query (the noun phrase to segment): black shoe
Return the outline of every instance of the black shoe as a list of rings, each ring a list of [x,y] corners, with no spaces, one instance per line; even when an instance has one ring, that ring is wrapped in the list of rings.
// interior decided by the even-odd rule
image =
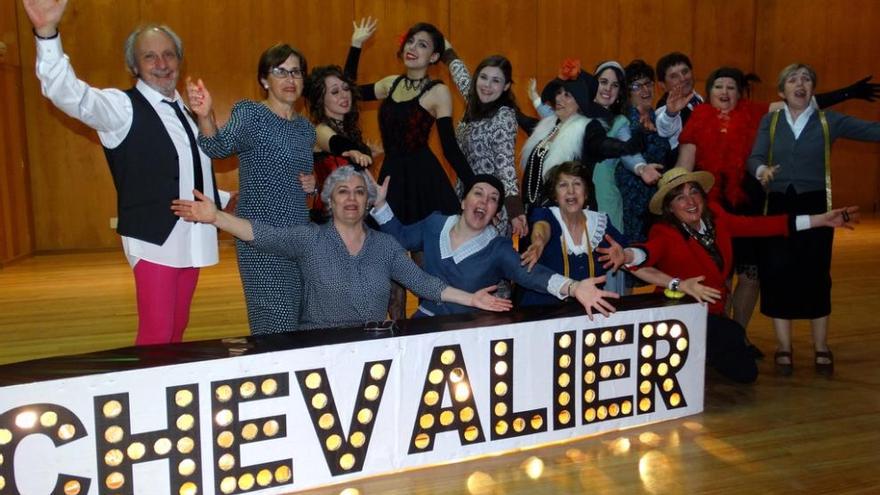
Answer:
[[[793,372],[793,363],[792,352],[788,351],[776,351],[774,358],[774,366],[777,374],[783,376],[791,376]],[[788,363],[782,362],[787,359]]]

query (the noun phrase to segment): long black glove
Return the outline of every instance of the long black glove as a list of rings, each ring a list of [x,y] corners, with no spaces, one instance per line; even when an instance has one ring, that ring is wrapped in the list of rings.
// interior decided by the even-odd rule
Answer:
[[[444,156],[453,168],[461,181],[465,183],[474,175],[472,170],[461,150],[455,137],[451,117],[443,117],[436,120]]]
[[[375,93],[375,83],[366,84],[358,85],[358,89],[360,96],[360,101],[374,101],[378,99]]]
[[[526,115],[519,111],[516,112],[516,117],[518,125],[526,134],[531,135],[537,125],[540,121],[540,119]]]
[[[339,134],[334,134],[329,140],[328,142],[331,153],[340,157],[344,152],[354,150],[369,155],[369,149]]]
[[[820,108],[824,109],[850,99],[860,99],[873,102],[880,97],[880,84],[868,82],[874,77],[870,75],[849,86],[828,92],[815,95],[816,101]]]
[[[358,72],[361,49],[350,45],[348,52],[343,73],[354,81],[356,81]]]
[[[587,154],[584,161],[591,163],[597,163],[605,159],[618,157],[640,153],[644,148],[644,136],[640,130],[634,130],[629,141],[623,141],[613,138],[607,136],[607,132],[598,120],[594,120],[589,123],[585,132],[586,150]]]

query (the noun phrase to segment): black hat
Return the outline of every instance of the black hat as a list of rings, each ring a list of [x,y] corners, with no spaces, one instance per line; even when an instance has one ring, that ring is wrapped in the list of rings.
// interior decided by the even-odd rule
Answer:
[[[545,102],[555,102],[555,98],[560,88],[564,88],[575,100],[579,107],[580,113],[587,115],[591,109],[589,94],[589,87],[593,77],[591,74],[579,68],[580,64],[579,61],[565,60],[559,76],[546,84],[541,93],[541,99]]]
[[[503,202],[505,195],[505,189],[503,184],[496,176],[489,174],[476,174],[464,182],[464,185],[462,198],[466,197],[472,188],[478,183],[487,183],[499,191],[499,202]]]

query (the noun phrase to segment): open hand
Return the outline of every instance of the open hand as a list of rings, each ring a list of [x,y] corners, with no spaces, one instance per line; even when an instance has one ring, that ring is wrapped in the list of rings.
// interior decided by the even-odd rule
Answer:
[[[351,163],[360,167],[364,168],[368,168],[372,163],[372,157],[357,150],[349,150],[342,153],[342,156],[347,157]]]
[[[544,244],[533,242],[521,256],[521,265],[527,267],[527,271],[531,272],[531,271],[540,258],[544,248]]]
[[[49,37],[57,34],[57,27],[61,20],[67,4],[67,0],[23,0],[23,6],[37,34],[43,37]]]
[[[695,95],[695,91],[693,90],[685,93],[682,83],[673,87],[669,92],[666,102],[666,111],[671,114],[676,114],[686,107],[689,102]]]
[[[539,94],[537,92],[537,82],[535,78],[530,78],[528,81],[527,90],[530,101],[534,102],[535,100],[539,98]]]
[[[703,285],[702,282],[705,278],[705,276],[700,276],[682,280],[679,286],[679,289],[702,303],[715,303],[721,298],[721,292],[717,289]]]
[[[493,296],[491,293],[498,289],[496,284],[479,290],[473,294],[471,301],[471,306],[480,309],[497,312],[508,311],[512,308],[512,303],[510,300]]]
[[[354,21],[353,22],[353,32],[351,40],[351,46],[358,48],[361,48],[364,42],[365,42],[375,33],[378,19],[374,19],[370,16],[361,19],[359,23]]]
[[[640,171],[640,177],[646,185],[652,185],[656,183],[661,178],[662,174],[663,165],[655,163],[650,163],[642,167]]]
[[[607,233],[604,238],[609,243],[609,247],[597,247],[596,251],[603,254],[598,258],[600,262],[605,262],[602,267],[610,271],[617,271],[625,262],[625,252],[622,246],[618,243]]]
[[[845,228],[850,230],[854,230],[854,224],[860,223],[860,215],[858,206],[850,206],[831,210],[823,214],[816,215],[819,219],[818,225],[814,225],[811,217],[811,225],[815,227],[820,226],[836,228]]]
[[[524,237],[528,235],[529,229],[527,220],[525,215],[523,214],[516,216],[510,220],[512,228],[512,235],[515,237]]]
[[[605,282],[605,276],[600,277],[590,278],[575,282],[574,296],[582,305],[586,310],[588,318],[592,320],[594,310],[607,317],[617,309],[605,298],[618,299],[619,295],[616,293],[599,289],[596,285]]]
[[[198,223],[206,223],[213,224],[217,218],[217,209],[214,201],[209,198],[199,191],[194,189],[193,192],[195,200],[189,200],[177,199],[173,201],[171,208],[174,214],[189,222]]]

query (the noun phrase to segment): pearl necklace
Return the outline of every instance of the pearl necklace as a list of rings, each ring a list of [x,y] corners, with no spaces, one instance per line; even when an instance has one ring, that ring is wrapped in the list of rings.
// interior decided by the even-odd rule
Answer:
[[[541,194],[541,188],[543,181],[544,158],[549,152],[551,142],[558,133],[560,128],[561,123],[558,121],[548,134],[536,146],[530,155],[527,164],[527,169],[532,171],[526,184],[526,188],[527,198],[530,205],[535,205]]]

